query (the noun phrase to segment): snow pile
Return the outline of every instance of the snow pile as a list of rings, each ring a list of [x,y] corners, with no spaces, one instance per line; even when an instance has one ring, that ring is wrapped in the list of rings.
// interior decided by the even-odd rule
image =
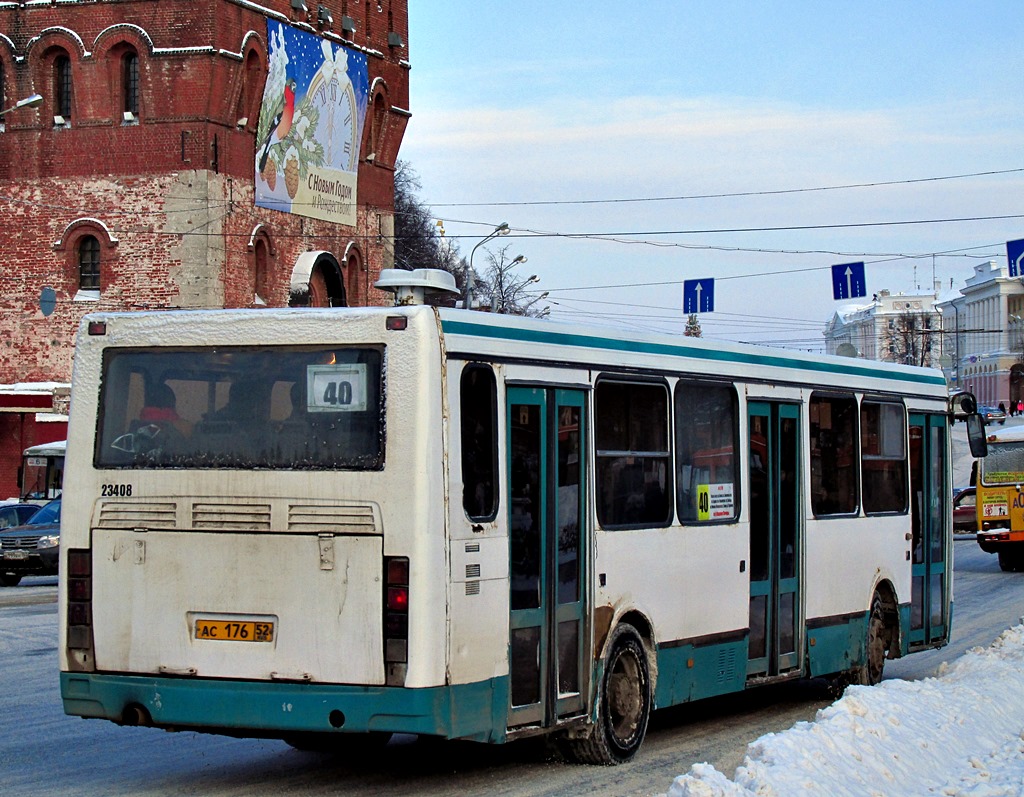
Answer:
[[[845,795],[891,797],[932,794],[983,797],[1024,794],[1024,626],[1019,625],[1004,632],[989,648],[973,648],[950,666],[943,665],[937,677],[915,682],[890,680],[873,687],[849,687],[841,700],[818,712],[815,722],[801,722],[785,732],[765,735],[749,746],[747,756],[731,781],[708,764],[697,764],[673,782],[667,797],[792,797],[796,795]]]

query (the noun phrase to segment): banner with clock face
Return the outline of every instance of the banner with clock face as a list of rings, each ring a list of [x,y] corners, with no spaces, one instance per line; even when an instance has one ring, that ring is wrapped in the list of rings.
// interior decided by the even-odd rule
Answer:
[[[368,101],[368,73],[366,55],[276,21],[268,20],[269,70],[257,127],[255,162],[255,205],[352,226],[356,224],[358,156]]]

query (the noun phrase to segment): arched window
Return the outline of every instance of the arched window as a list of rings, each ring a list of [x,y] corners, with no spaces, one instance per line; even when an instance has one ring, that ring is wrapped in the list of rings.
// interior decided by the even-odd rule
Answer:
[[[266,241],[260,238],[255,241],[254,248],[255,270],[255,292],[256,303],[268,304],[268,291],[267,280],[269,269],[269,256],[268,247]]]
[[[137,116],[139,112],[139,60],[136,53],[129,51],[122,56],[121,61],[122,92],[123,104],[122,111]]]
[[[55,58],[53,67],[54,87],[55,114],[63,117],[66,121],[71,119],[72,105],[72,75],[70,58],[66,55],[60,55]]]
[[[6,109],[6,95],[5,78],[4,65],[2,60],[0,60],[0,109]]]
[[[255,128],[259,113],[259,101],[261,97],[260,87],[263,80],[262,66],[259,55],[255,50],[251,49],[246,56],[243,79],[239,99],[237,114],[238,121],[246,119],[246,125]]]
[[[91,235],[86,235],[80,239],[78,247],[79,275],[79,289],[84,290],[91,290],[98,291],[100,287],[100,248],[98,239]]]
[[[387,112],[385,99],[383,93],[378,93],[374,96],[370,124],[370,150],[376,157],[379,161],[383,140],[382,142],[385,121]]]
[[[353,251],[347,257],[344,270],[347,277],[347,289],[346,301],[349,306],[358,306],[365,303],[364,297],[362,295],[360,280],[361,280],[363,270],[361,264],[361,260],[358,252]]]

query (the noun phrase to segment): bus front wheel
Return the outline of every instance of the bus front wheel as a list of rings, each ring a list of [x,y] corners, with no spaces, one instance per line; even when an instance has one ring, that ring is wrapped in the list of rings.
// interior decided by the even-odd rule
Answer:
[[[614,765],[630,761],[639,749],[645,736],[651,709],[651,683],[646,649],[636,629],[625,623],[616,627],[609,642],[609,651],[599,692],[596,720],[587,736],[569,741],[569,756],[582,763]]]

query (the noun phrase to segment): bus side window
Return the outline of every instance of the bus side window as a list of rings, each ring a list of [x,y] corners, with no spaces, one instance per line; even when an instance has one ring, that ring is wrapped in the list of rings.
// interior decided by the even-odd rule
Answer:
[[[861,408],[861,436],[863,504],[866,514],[907,512],[907,455],[906,434],[907,424],[903,408],[901,404],[864,401]]]
[[[676,384],[674,400],[675,410],[677,494],[677,509],[680,521],[686,523],[734,520],[738,515],[738,495],[736,457],[738,434],[737,395],[731,385],[681,381]]]
[[[853,514],[858,510],[857,466],[859,461],[857,426],[858,411],[856,399],[852,396],[812,395],[810,401],[811,494],[812,510],[815,516]]]
[[[601,379],[595,390],[596,489],[598,522],[605,528],[663,527],[670,524],[672,517],[668,387],[663,383],[644,383]]]
[[[497,399],[496,382],[492,369],[485,365],[469,365],[463,370],[460,389],[461,449],[463,484],[463,504],[467,516],[473,521],[490,521],[496,517],[498,500],[497,480],[498,468],[497,435]]]

